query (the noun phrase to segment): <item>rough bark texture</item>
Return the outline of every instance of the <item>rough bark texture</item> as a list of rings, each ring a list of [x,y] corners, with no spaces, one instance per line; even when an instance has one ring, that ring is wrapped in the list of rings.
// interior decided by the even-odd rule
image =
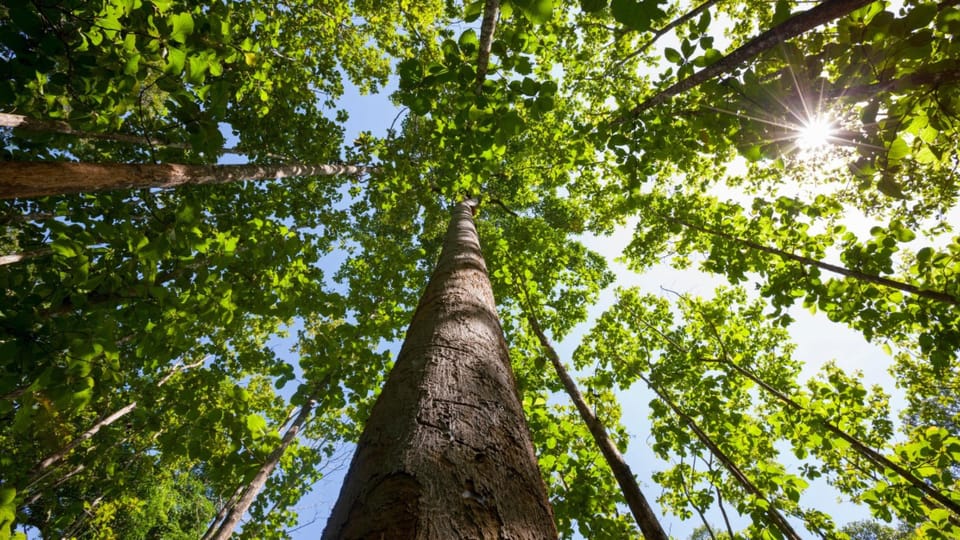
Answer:
[[[762,33],[715,63],[665,89],[629,111],[629,116],[636,117],[645,111],[689,90],[738,66],[745,61],[775,46],[814,28],[846,15],[855,10],[873,2],[875,0],[827,0],[808,10],[798,14]]]
[[[436,269],[414,315],[396,363],[366,425],[323,539],[557,539],[552,513],[524,419],[476,230],[471,216],[475,205],[469,200],[456,207]]]
[[[555,369],[559,378],[599,448],[618,483],[626,501],[645,539],[650,540],[667,540],[668,538],[657,517],[637,484],[635,476],[607,432],[605,427],[587,404],[573,379],[563,366],[557,353],[528,306],[527,311],[528,321]]]
[[[274,166],[252,165],[195,165],[173,164],[100,164],[69,162],[6,162],[0,165],[0,199],[27,198],[82,192],[142,188],[171,188],[187,184],[215,184],[246,180],[278,179],[296,176],[337,175],[354,175],[369,172],[365,167],[335,164],[313,165],[284,165]]]
[[[309,400],[301,409],[297,417],[287,430],[278,446],[272,451],[236,503],[231,508],[216,531],[211,537],[215,540],[227,540],[232,537],[234,530],[257,496],[278,464],[284,453],[302,429],[314,406],[314,400]]]

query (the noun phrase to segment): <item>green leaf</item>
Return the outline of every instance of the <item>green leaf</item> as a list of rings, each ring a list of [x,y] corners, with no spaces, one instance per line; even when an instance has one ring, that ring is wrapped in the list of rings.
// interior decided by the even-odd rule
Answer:
[[[910,151],[909,147],[904,139],[898,137],[898,138],[893,141],[888,151],[887,158],[890,163],[895,163],[901,160],[908,155]]]
[[[173,6],[174,0],[150,0],[156,10],[161,14],[165,13],[167,11]]]
[[[718,61],[723,58],[722,54],[718,49],[708,48],[704,53],[704,57],[706,61],[704,65],[709,65],[714,63]]]
[[[580,0],[581,8],[584,12],[591,13],[597,12],[602,10],[608,6],[608,0]]]
[[[878,190],[885,195],[895,198],[905,198],[901,185],[889,174],[885,174],[877,184]]]
[[[245,417],[245,424],[248,431],[253,437],[254,439],[258,439],[264,436],[267,426],[266,420],[260,415],[252,412]]]
[[[653,21],[663,16],[663,11],[659,9],[657,0],[612,0],[611,5],[611,11],[613,16],[616,21],[633,30],[643,32],[647,31],[651,28]]]
[[[546,95],[541,95],[537,97],[535,103],[536,109],[541,113],[545,113],[553,110],[555,106],[555,101],[553,97]]]
[[[683,63],[683,59],[679,51],[675,49],[669,47],[664,50],[666,59],[672,63],[679,64]]]
[[[540,86],[537,82],[532,79],[526,76],[521,83],[521,92],[526,95],[533,96],[537,94],[539,90]]]
[[[188,13],[180,13],[168,15],[167,22],[171,28],[170,37],[175,41],[182,43],[186,43],[188,36],[192,34],[194,30],[194,24],[193,17]]]
[[[527,19],[534,24],[543,24],[547,22],[552,18],[553,6],[553,0],[514,0],[514,4],[518,7]]]
[[[202,84],[209,66],[206,55],[191,55],[189,58],[187,80],[193,84]]]
[[[124,75],[135,75],[138,73],[141,56],[140,54],[133,54],[126,59],[124,67]]]
[[[76,244],[66,236],[59,236],[49,245],[53,252],[63,258],[69,258],[77,256],[79,253],[76,248]]]
[[[179,75],[183,71],[186,60],[186,52],[175,47],[167,47],[167,63],[164,69],[164,72],[171,75]]]
[[[466,4],[464,12],[464,21],[468,23],[475,21],[481,17],[485,2],[484,0],[478,0]]]
[[[461,50],[468,54],[472,54],[477,50],[479,41],[476,32],[472,29],[468,29],[462,33],[458,40],[458,44]]]

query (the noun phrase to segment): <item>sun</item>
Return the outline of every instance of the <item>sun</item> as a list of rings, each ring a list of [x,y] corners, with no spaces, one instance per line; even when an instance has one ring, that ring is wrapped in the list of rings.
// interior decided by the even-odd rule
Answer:
[[[822,116],[813,116],[804,122],[796,130],[796,136],[795,143],[798,149],[804,152],[808,152],[815,151],[829,144],[835,133],[835,128],[832,122],[828,119]]]

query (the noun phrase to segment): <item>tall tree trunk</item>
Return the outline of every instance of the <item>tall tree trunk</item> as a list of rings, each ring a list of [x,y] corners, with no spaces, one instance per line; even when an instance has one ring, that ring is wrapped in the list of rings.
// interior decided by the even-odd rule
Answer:
[[[488,70],[493,39],[500,10],[500,4],[499,0],[486,0],[484,5],[479,42],[477,62],[476,81],[476,91],[478,94],[482,93],[482,86],[485,80]]]
[[[101,164],[70,162],[13,162],[0,163],[0,199],[26,198],[117,189],[152,188],[171,188],[188,184],[217,184],[245,180],[278,179],[295,176],[332,175],[355,175],[369,172],[366,167],[334,164],[316,165],[195,165],[173,164]]]
[[[323,539],[389,539],[510,538],[515,540],[557,538],[553,517],[521,408],[507,350],[472,215],[477,205],[473,200],[456,205],[438,264],[414,315],[398,358],[366,425]]]
[[[201,538],[201,540],[208,540],[219,530],[223,520],[225,519],[228,513],[236,504],[245,491],[246,486],[240,485],[234,492],[229,499],[226,500]]]
[[[629,466],[607,433],[604,426],[587,404],[574,381],[564,368],[555,349],[541,328],[536,318],[527,305],[526,311],[528,321],[546,353],[565,389],[579,412],[615,477],[638,525],[646,540],[667,540],[667,536],[655,514],[641,491]]]
[[[812,8],[796,15],[762,33],[715,63],[661,91],[632,109],[616,123],[623,122],[629,117],[635,117],[651,108],[664,103],[670,99],[735,68],[745,61],[788,40],[814,28],[846,15],[855,10],[873,2],[875,0],[826,0]]]
[[[226,540],[230,538],[242,517],[247,511],[282,457],[285,451],[296,437],[304,425],[315,403],[312,399],[302,406],[297,417],[287,430],[280,443],[271,453],[246,488],[243,494],[231,508],[214,534],[209,537],[215,540]]]

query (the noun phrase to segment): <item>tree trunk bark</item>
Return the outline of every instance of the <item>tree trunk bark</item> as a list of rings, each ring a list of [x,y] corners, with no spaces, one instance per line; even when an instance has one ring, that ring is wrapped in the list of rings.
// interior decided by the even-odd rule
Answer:
[[[332,515],[323,534],[323,539],[542,539],[557,539],[553,516],[524,419],[473,218],[476,202],[467,200],[456,206],[438,264],[417,308],[394,367],[366,425]]]
[[[314,400],[309,400],[306,404],[302,406],[299,414],[287,430],[278,446],[272,451],[247,487],[243,494],[232,507],[216,531],[211,537],[214,540],[228,540],[232,535],[236,527],[253,502],[280,460],[286,450],[296,437],[304,425],[312,410],[314,404]]]
[[[188,184],[217,184],[245,180],[279,179],[294,176],[333,175],[355,175],[369,172],[366,167],[334,164],[316,165],[195,165],[173,164],[101,164],[70,162],[13,162],[0,163],[0,199],[29,198],[72,193],[124,189],[147,188],[171,188]]]
[[[482,86],[485,80],[488,70],[493,38],[500,10],[500,4],[499,0],[486,0],[484,5],[479,42],[477,62],[476,81],[476,90],[477,94],[482,93]]]
[[[667,540],[668,538],[657,517],[639,487],[629,466],[607,433],[604,426],[587,404],[574,381],[564,368],[556,351],[541,328],[535,316],[529,310],[529,305],[526,309],[528,321],[556,371],[558,376],[612,471],[620,487],[626,501],[642,533],[647,540]]]
[[[216,515],[201,538],[201,540],[209,540],[220,528],[221,523],[226,517],[228,513],[236,504],[239,499],[243,494],[246,486],[240,485],[234,492],[229,499],[225,502]]]
[[[668,100],[726,72],[738,66],[745,61],[775,46],[814,28],[846,15],[859,8],[871,3],[874,0],[826,0],[810,9],[798,14],[762,33],[715,63],[663,90],[632,109],[618,123],[625,121],[628,117],[636,117],[651,108],[664,103]]]

